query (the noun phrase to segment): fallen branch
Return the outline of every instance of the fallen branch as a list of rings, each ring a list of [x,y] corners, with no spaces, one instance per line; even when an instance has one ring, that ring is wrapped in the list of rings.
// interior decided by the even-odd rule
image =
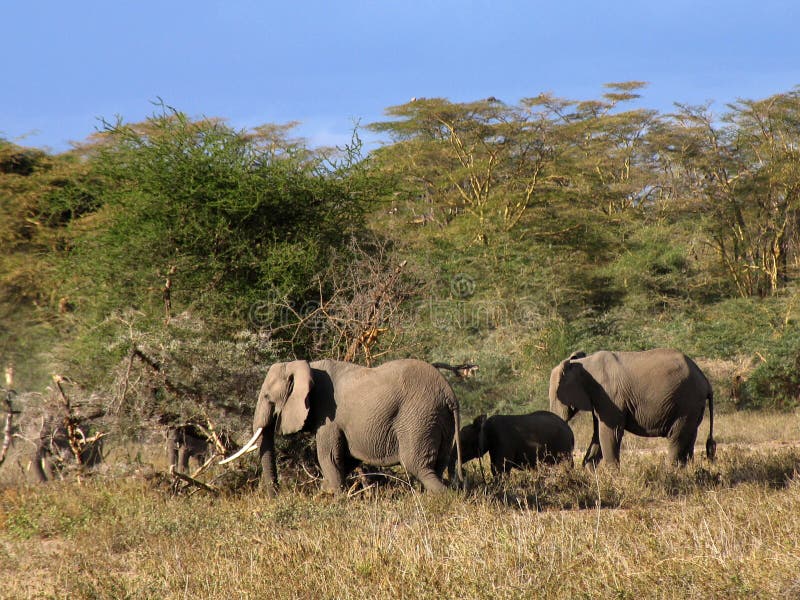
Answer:
[[[228,450],[221,440],[211,419],[206,415],[204,415],[207,427],[197,423],[194,424],[214,447],[214,452],[211,454],[218,454],[224,457]]]
[[[177,479],[209,492],[215,495],[219,495],[220,490],[210,485],[196,479],[195,478],[177,471],[174,468],[174,466],[170,466],[170,474]]]

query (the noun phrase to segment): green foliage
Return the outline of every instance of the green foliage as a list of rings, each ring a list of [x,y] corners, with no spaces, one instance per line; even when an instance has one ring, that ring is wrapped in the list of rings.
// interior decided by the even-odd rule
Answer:
[[[455,383],[466,413],[543,407],[549,368],[576,349],[678,347],[693,356],[721,362],[719,382],[758,353],[784,352],[775,364],[791,364],[781,333],[792,311],[788,296],[800,266],[796,136],[797,93],[780,94],[762,101],[740,101],[717,119],[703,107],[681,107],[671,116],[635,107],[643,82],[608,83],[599,99],[572,100],[541,93],[509,104],[495,98],[466,102],[424,98],[387,109],[387,120],[369,126],[391,140],[364,158],[357,132],[345,149],[312,150],[291,135],[292,123],[238,131],[217,119],[194,119],[163,105],[142,124],[109,123],[88,143],[57,156],[0,142],[0,363],[16,362],[28,383],[53,370],[66,372],[89,387],[107,387],[138,343],[205,399],[198,403],[157,385],[159,397],[132,396],[143,415],[173,409],[181,416],[235,392],[216,384],[205,390],[199,374],[213,379],[210,369],[189,367],[222,362],[236,331],[268,336],[269,348],[258,358],[329,355],[376,362],[401,355],[481,366],[476,379]],[[752,394],[773,398],[790,393],[769,388],[756,377]],[[376,335],[367,346],[361,342],[370,330]]]
[[[687,250],[679,238],[683,233],[679,230],[658,225],[645,225],[634,229],[626,241],[626,250],[613,261],[607,269],[614,282],[627,296],[627,304],[650,311],[673,301],[679,302],[689,297],[692,291],[693,275]]]
[[[174,301],[246,314],[246,307],[275,290],[297,296],[306,290],[310,278],[331,248],[341,243],[359,223],[360,207],[341,182],[322,173],[319,162],[309,152],[285,142],[280,152],[274,139],[236,131],[216,120],[193,121],[177,111],[167,110],[140,125],[110,125],[93,159],[97,171],[109,185],[104,191],[104,209],[98,216],[99,225],[77,238],[68,265],[93,282],[92,291],[105,288],[105,306],[118,306],[120,300],[150,306],[161,301],[152,289],[161,289],[164,279],[170,274]]]
[[[52,278],[59,254],[67,244],[64,225],[93,200],[77,192],[84,188],[87,170],[86,165],[71,153],[55,156],[5,143],[0,143],[0,364],[17,364],[18,384],[27,388],[40,385],[48,379],[49,363],[39,355],[41,349],[56,344],[60,331],[55,320],[59,308],[66,310],[69,306],[68,300]]]
[[[344,244],[360,227],[364,195],[348,177],[346,160],[331,170],[322,159],[286,136],[286,128],[260,128],[251,132],[237,131],[214,119],[193,120],[177,111],[163,107],[162,112],[139,124],[108,123],[96,142],[84,149],[89,173],[83,186],[67,185],[48,197],[48,218],[67,222],[66,242],[57,254],[55,279],[57,286],[75,309],[69,320],[70,340],[60,351],[61,360],[96,383],[123,355],[108,351],[121,332],[113,315],[130,307],[140,313],[139,324],[143,331],[156,330],[176,314],[188,310],[201,314],[213,331],[247,328],[254,309],[283,297],[301,301],[311,293],[313,277],[327,261],[332,250]]]
[[[747,380],[745,388],[747,404],[758,407],[785,409],[795,408],[800,405],[800,328],[795,324],[788,326],[771,346],[765,357],[765,361],[758,365]]]

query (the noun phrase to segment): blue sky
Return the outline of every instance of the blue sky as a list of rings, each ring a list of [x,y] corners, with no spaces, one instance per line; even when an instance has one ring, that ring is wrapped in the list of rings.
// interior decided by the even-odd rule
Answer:
[[[575,99],[598,98],[605,82],[632,80],[650,81],[640,105],[668,112],[673,102],[700,103],[712,100],[717,111],[738,97],[755,99],[790,90],[800,83],[800,4],[797,0],[721,1],[687,0],[578,2],[567,0],[372,0],[284,1],[226,0],[91,0],[0,0],[0,34],[4,48],[0,82],[0,136],[23,145],[43,147],[58,153],[93,133],[100,117],[140,121],[153,112],[157,97],[190,115],[224,117],[236,128],[301,120],[299,132],[314,145],[346,143],[356,120],[366,123],[382,118],[384,108],[418,97],[442,96],[458,102],[494,96],[509,103],[544,92]]]

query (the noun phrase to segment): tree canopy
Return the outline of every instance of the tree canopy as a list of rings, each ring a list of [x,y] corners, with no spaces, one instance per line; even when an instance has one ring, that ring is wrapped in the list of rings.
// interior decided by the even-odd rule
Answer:
[[[644,82],[609,83],[598,99],[574,100],[541,93],[509,103],[494,97],[465,102],[423,97],[387,109],[385,119],[367,126],[385,142],[364,157],[357,132],[347,148],[314,148],[292,135],[292,123],[237,130],[218,118],[193,118],[162,103],[144,123],[104,122],[100,131],[68,152],[53,154],[0,141],[0,362],[18,364],[22,382],[32,386],[53,371],[65,372],[90,388],[110,390],[137,348],[161,367],[194,382],[190,396],[218,403],[233,392],[231,386],[203,386],[200,375],[221,364],[232,379],[237,361],[253,366],[278,357],[324,354],[363,361],[408,354],[457,362],[480,359],[486,379],[460,389],[467,407],[535,403],[549,365],[577,348],[677,346],[693,354],[728,360],[757,352],[786,365],[797,315],[800,232],[800,93],[795,90],[758,100],[741,99],[717,115],[707,106],[679,106],[667,114],[640,107]],[[793,384],[770,386],[755,377],[759,393],[791,400]],[[167,405],[181,395],[176,386],[167,387]]]

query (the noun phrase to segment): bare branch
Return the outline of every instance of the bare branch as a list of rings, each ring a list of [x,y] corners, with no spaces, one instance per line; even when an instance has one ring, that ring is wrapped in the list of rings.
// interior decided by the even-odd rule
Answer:
[[[191,485],[209,492],[215,495],[219,495],[220,490],[193,477],[175,470],[174,467],[170,466],[170,475],[176,479],[183,481]]]
[[[479,368],[478,365],[467,363],[454,366],[440,362],[436,362],[431,364],[437,368],[451,371],[458,377],[464,379],[472,377]]]

